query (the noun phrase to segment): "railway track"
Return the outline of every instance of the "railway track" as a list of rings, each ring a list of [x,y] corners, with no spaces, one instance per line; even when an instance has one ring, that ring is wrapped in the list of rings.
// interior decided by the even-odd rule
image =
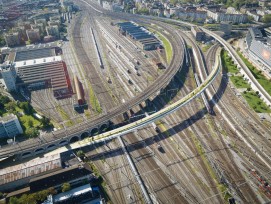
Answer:
[[[256,202],[254,203],[260,202],[257,198],[257,197],[255,193],[250,186],[246,181],[245,177],[241,173],[240,169],[235,162],[229,162],[228,165],[223,165],[223,170],[225,170],[227,179],[229,180],[229,182],[243,201],[248,202]],[[230,149],[227,148],[229,146],[225,143],[225,139],[223,139],[223,135],[219,134],[217,134],[221,142],[222,147],[224,147],[225,149],[224,153],[219,155],[222,160],[220,161],[224,161],[226,160],[230,161],[234,161],[233,156],[230,150]],[[207,65],[209,64],[210,65],[210,62],[213,54],[213,57],[216,49],[217,49],[217,45],[210,49],[212,50],[207,54]],[[219,129],[217,126],[217,122],[212,118],[212,122],[217,130]],[[224,97],[222,96],[219,101],[223,104],[224,102]],[[231,116],[234,115],[240,111],[236,111],[231,113]],[[233,137],[232,140],[236,140],[236,136],[235,138],[232,134],[227,135]],[[213,87],[218,87],[217,83],[214,83],[212,87],[209,90]],[[216,146],[214,145],[216,144],[212,144],[212,141],[209,141],[212,147]],[[237,188],[240,184],[240,183],[244,183],[245,181],[245,184]],[[225,128],[225,123],[223,126],[224,129],[228,129],[230,128]],[[226,82],[224,86],[227,86]],[[217,131],[215,132],[219,132],[221,131]],[[224,115],[226,112],[225,110]]]
[[[55,141],[69,137],[70,135],[81,134],[90,128],[109,120],[125,112],[138,104],[143,101],[147,99],[162,88],[166,86],[174,75],[178,72],[184,60],[183,43],[182,39],[174,33],[172,35],[172,45],[174,54],[171,62],[169,66],[166,70],[163,75],[159,76],[157,80],[156,80],[145,89],[144,92],[138,94],[137,96],[126,103],[113,108],[104,115],[87,122],[81,123],[72,127],[66,128],[66,130],[55,131],[54,133],[47,134],[42,137],[46,137],[46,144],[50,144]],[[31,141],[25,141],[12,146],[3,146],[0,150],[0,154],[1,158],[14,154],[17,152],[29,150],[41,145],[40,142],[31,139]],[[77,54],[82,61],[88,60],[80,40],[80,33],[77,32],[72,34],[75,38],[75,44],[79,43],[78,44]],[[79,23],[75,25],[75,30],[80,30]],[[97,86],[97,93],[102,92],[101,88]],[[111,96],[107,96],[107,100],[110,100]],[[97,78],[96,80],[100,78],[96,73]],[[88,64],[84,64],[85,66],[89,66]],[[91,80],[95,80],[91,76]],[[36,145],[32,147],[30,144]],[[95,84],[95,81],[91,82]]]

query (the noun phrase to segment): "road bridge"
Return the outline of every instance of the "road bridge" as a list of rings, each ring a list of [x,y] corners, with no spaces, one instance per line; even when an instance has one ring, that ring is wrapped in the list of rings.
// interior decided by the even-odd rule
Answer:
[[[148,125],[168,115],[179,109],[197,97],[201,95],[206,88],[211,84],[218,74],[221,67],[221,63],[220,54],[217,54],[215,64],[212,71],[205,81],[187,95],[178,101],[159,111],[151,115],[149,115],[140,120],[136,121],[124,126],[104,133],[91,137],[85,138],[84,140],[80,141],[70,144],[70,149],[75,149],[89,145],[93,143],[96,143],[107,140],[110,140],[117,137],[134,131],[138,129]],[[34,152],[30,150],[22,151],[20,153],[20,157],[25,157],[29,155],[33,155]],[[57,152],[62,152],[66,151],[66,148],[62,148]]]
[[[86,120],[83,122],[74,126],[49,133],[45,134],[38,138],[31,139],[11,145],[2,146],[0,149],[0,159],[8,157],[19,154],[25,157],[32,156],[45,152],[47,152],[69,143],[77,141],[85,138],[89,136],[92,136],[105,131],[109,126],[109,121],[113,118],[131,109],[142,102],[158,94],[166,87],[170,84],[174,77],[181,69],[185,60],[186,45],[183,39],[175,33],[172,33],[172,38],[168,39],[172,42],[173,57],[171,62],[168,67],[165,71],[163,75],[159,76],[154,82],[143,91],[126,103],[120,105],[112,109],[105,114],[93,120]]]

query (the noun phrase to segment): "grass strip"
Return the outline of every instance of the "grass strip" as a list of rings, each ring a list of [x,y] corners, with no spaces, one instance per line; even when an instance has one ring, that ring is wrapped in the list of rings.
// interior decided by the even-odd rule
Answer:
[[[271,79],[267,79],[262,73],[262,71],[255,68],[239,51],[238,53],[240,57],[244,62],[251,72],[256,79],[260,84],[267,92],[271,97]]]
[[[236,88],[249,88],[250,86],[245,79],[241,76],[231,76],[230,79]]]
[[[257,94],[256,92],[252,91],[246,91],[242,93],[242,96],[245,98],[249,105],[255,112],[260,113],[271,113],[271,109],[263,102]]]

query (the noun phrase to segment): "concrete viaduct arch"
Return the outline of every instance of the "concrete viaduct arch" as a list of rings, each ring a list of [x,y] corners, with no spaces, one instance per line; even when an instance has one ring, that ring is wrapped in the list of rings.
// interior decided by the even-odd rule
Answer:
[[[60,139],[51,143],[46,144],[42,146],[36,147],[36,149],[31,150],[27,150],[23,152],[21,152],[18,156],[18,158],[25,158],[39,154],[48,152],[55,149],[66,145],[70,143],[76,142],[80,140],[82,140],[88,137],[91,137],[100,133],[104,132],[109,128],[110,124],[109,120],[108,122],[100,124],[95,127],[93,127],[90,129],[86,130],[80,134],[75,135],[71,135],[70,137]]]

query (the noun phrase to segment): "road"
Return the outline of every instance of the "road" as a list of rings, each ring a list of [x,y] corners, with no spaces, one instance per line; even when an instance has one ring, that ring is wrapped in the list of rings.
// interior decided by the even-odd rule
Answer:
[[[91,120],[86,120],[82,123],[77,124],[71,127],[43,135],[44,140],[36,139],[32,139],[18,143],[14,145],[10,146],[3,146],[0,150],[0,154],[1,158],[12,155],[16,152],[24,151],[33,149],[38,147],[42,145],[49,145],[58,141],[71,137],[71,135],[80,135],[88,130],[97,126],[97,124],[101,124],[108,121],[117,116],[131,109],[143,101],[156,94],[161,88],[166,86],[170,81],[173,76],[178,72],[183,62],[184,56],[182,39],[173,32],[171,40],[174,54],[171,63],[165,71],[163,75],[161,75],[142,92],[137,94],[137,96],[131,99],[125,103],[118,106],[114,107],[108,111],[103,115],[95,118]],[[88,67],[89,60],[83,48],[79,33],[73,33],[76,43],[78,43],[78,49],[76,49],[78,57],[83,65]],[[105,88],[101,88],[102,84],[100,86],[99,79],[99,75],[95,74],[98,78],[91,77],[88,72],[88,74],[91,80],[93,80],[92,84],[97,88],[97,93],[102,93]],[[80,23],[75,24],[75,28],[76,32],[80,31]],[[108,96],[106,101],[111,100],[111,97]]]

